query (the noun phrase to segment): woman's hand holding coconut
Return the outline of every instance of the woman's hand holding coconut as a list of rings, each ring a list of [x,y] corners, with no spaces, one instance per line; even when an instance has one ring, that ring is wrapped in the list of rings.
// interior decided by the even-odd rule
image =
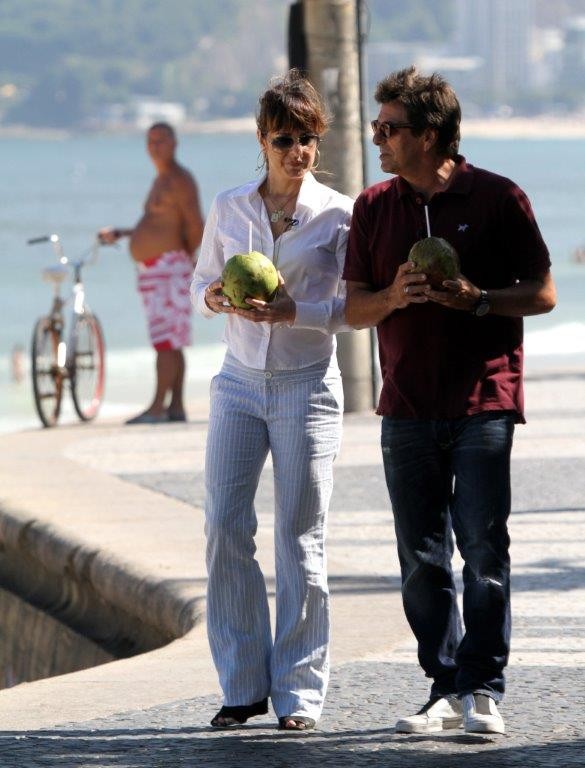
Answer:
[[[229,313],[233,314],[236,310],[230,304],[222,292],[222,280],[219,278],[208,285],[205,291],[205,303],[214,313]]]
[[[293,324],[296,314],[296,304],[286,290],[283,278],[279,271],[279,285],[277,293],[274,299],[269,302],[261,300],[248,298],[246,300],[252,310],[235,309],[235,313],[253,322],[262,322],[277,323],[281,322]]]

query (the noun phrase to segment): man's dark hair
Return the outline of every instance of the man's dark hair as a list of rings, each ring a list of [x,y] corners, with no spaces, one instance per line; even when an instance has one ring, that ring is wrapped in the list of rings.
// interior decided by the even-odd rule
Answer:
[[[166,122],[161,121],[153,124],[149,127],[148,132],[153,131],[151,130],[158,129],[165,130],[171,135],[173,139],[176,139],[176,133],[174,129],[170,124]]]
[[[439,155],[454,158],[458,153],[460,137],[461,108],[454,91],[447,81],[437,73],[427,76],[418,73],[415,66],[407,68],[393,73],[378,83],[375,93],[375,100],[381,104],[396,101],[405,107],[408,122],[414,126],[412,130],[414,135],[421,135],[427,126],[436,129],[438,135],[436,149]]]

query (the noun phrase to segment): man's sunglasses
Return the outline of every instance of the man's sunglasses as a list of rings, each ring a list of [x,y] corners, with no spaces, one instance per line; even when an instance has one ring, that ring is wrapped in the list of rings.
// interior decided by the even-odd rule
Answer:
[[[387,121],[382,122],[378,120],[371,120],[371,127],[374,134],[379,132],[387,139],[397,133],[400,128],[411,128],[415,127],[411,123]]]
[[[313,148],[319,143],[320,137],[315,134],[310,134],[301,134],[297,139],[290,135],[278,135],[271,139],[270,142],[273,148],[278,151],[285,151],[289,150],[298,142],[300,146]]]

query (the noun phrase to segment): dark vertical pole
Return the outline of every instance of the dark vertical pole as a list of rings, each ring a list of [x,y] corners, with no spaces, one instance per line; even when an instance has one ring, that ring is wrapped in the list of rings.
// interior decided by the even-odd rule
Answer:
[[[364,27],[364,17],[366,10],[364,0],[356,0],[356,6],[357,43],[358,49],[359,104],[360,112],[362,155],[362,171],[364,188],[368,186],[368,150],[367,137],[369,133],[368,129],[367,100],[366,89],[367,89],[364,45],[367,37]],[[372,389],[372,403],[377,403],[379,395],[380,385],[377,374],[377,366],[378,352],[376,331],[373,327],[369,332],[370,338],[370,350],[372,365],[371,385]]]
[[[357,9],[356,0],[302,0],[302,18],[303,40],[299,44],[298,29],[300,23],[299,10],[291,7],[291,25],[289,29],[290,64],[304,69],[317,89],[322,95],[333,118],[331,127],[321,147],[322,164],[330,174],[323,181],[337,190],[355,198],[363,190],[363,121],[359,78]],[[338,361],[342,372],[346,411],[357,411],[372,408],[372,383],[373,373],[370,332],[366,329],[338,334]],[[305,67],[300,67],[301,57],[298,52],[304,46]]]
[[[289,67],[298,69],[302,72],[306,73],[308,69],[307,56],[307,48],[304,27],[304,4],[300,1],[292,3],[289,9],[288,40],[288,53]]]
[[[358,49],[358,66],[359,88],[359,105],[361,129],[362,155],[362,171],[364,188],[368,185],[367,150],[366,141],[367,117],[366,98],[365,94],[366,90],[364,59],[364,43],[366,38],[363,27],[364,4],[363,0],[356,0],[357,45]]]

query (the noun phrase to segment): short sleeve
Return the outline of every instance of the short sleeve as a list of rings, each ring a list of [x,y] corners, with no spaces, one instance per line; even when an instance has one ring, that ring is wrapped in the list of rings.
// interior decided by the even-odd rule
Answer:
[[[370,229],[368,225],[366,210],[366,201],[362,193],[357,199],[353,210],[353,214],[349,231],[345,263],[343,273],[343,280],[349,281],[373,284],[372,265],[368,233]]]
[[[512,262],[515,275],[519,280],[539,278],[548,271],[551,265],[550,255],[535,218],[531,204],[525,193],[516,184],[511,184],[503,200],[502,209],[502,233],[506,243],[508,255]]]

